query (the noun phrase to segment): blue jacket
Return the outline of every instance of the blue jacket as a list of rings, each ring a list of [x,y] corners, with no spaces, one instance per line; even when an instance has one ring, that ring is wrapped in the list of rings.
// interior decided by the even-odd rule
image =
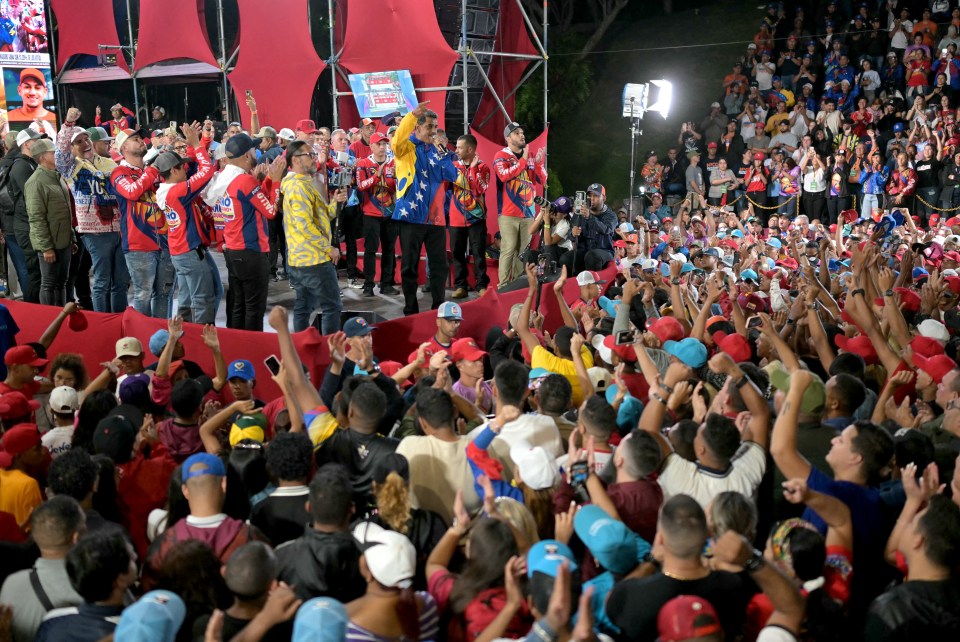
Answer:
[[[884,166],[879,172],[875,171],[871,168],[865,167],[861,172],[858,181],[863,187],[865,194],[873,194],[878,195],[884,193],[886,183],[889,176],[889,169]]]

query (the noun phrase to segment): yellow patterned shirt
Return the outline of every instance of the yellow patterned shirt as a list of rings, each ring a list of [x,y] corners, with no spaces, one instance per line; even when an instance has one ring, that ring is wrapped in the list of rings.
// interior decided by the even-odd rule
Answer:
[[[288,265],[292,267],[307,267],[321,264],[330,260],[331,248],[331,223],[336,215],[336,202],[324,203],[312,176],[304,174],[289,173],[282,179],[281,192],[283,200],[283,225],[286,238]]]

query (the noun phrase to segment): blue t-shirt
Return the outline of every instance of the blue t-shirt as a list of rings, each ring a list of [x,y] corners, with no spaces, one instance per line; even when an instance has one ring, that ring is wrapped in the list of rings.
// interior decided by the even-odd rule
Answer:
[[[19,328],[11,314],[6,306],[0,304],[0,355],[4,355],[9,348],[16,345],[15,335],[19,333]],[[5,380],[7,375],[7,368],[3,360],[0,360],[0,380]]]

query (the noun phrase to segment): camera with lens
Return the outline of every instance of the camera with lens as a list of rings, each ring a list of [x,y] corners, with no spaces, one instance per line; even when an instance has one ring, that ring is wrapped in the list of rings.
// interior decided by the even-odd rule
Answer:
[[[349,154],[345,152],[336,152],[333,159],[336,163],[336,167],[332,171],[328,184],[330,188],[337,189],[350,187],[354,179],[354,168],[351,162],[351,158]]]

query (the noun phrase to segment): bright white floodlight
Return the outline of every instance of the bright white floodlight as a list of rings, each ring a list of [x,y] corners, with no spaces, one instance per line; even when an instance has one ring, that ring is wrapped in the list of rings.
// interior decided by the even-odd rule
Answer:
[[[666,119],[672,102],[672,82],[665,80],[653,80],[648,83],[628,84],[624,86],[622,98],[623,117],[630,118],[642,118],[645,112],[652,111],[660,114]],[[656,100],[651,104],[651,94],[656,94]]]

